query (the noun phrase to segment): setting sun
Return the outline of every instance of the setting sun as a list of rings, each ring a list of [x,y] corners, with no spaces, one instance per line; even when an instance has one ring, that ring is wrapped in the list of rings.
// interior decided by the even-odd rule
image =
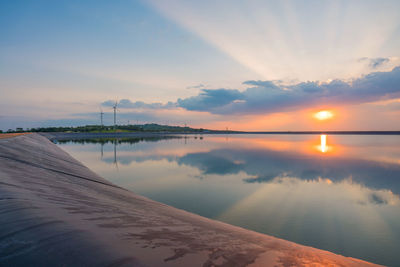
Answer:
[[[334,116],[332,112],[331,111],[323,110],[324,111],[320,111],[314,114],[314,118],[318,119],[319,120],[325,120],[330,119]]]

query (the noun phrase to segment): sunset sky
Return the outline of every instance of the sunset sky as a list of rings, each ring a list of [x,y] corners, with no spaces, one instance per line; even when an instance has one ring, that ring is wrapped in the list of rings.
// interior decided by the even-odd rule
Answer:
[[[100,107],[105,113],[105,124],[112,124],[112,104],[119,101],[118,124],[155,123],[219,129],[248,130],[400,130],[400,0],[371,1],[365,0],[351,1],[239,1],[231,0],[210,1],[158,0],[140,1],[17,0],[0,2],[0,130],[18,127],[71,126],[100,123]]]

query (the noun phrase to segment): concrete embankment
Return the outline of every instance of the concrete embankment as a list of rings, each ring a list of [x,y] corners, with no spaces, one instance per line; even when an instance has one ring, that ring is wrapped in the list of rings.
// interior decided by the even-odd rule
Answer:
[[[117,186],[100,177],[44,137],[36,134],[0,139],[0,266],[375,266],[367,262],[300,245],[294,243],[201,217],[145,198]]]

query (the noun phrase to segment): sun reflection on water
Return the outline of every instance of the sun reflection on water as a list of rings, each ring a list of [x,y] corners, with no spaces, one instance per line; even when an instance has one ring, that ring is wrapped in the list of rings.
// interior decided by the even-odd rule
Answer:
[[[317,146],[317,148],[320,152],[325,153],[329,152],[332,148],[332,147],[327,145],[327,135],[323,134],[321,135],[320,136],[320,145]]]
[[[326,135],[322,135],[320,136],[321,140],[321,146],[320,144],[321,149],[321,152],[325,153],[326,151],[327,153],[326,139]]]

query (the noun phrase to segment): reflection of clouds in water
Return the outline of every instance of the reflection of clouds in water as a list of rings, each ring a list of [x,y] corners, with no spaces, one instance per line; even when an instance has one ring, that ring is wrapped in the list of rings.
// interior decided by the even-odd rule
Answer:
[[[148,155],[138,156],[122,155],[118,155],[118,163],[128,166],[129,165],[133,162],[140,163],[148,161],[157,161],[166,160],[170,162],[176,161],[176,156],[156,155]],[[108,157],[104,157],[103,156],[102,161],[109,164],[114,163],[114,157],[110,156]]]
[[[288,152],[273,151],[262,149],[242,150],[228,149],[224,148],[202,153],[190,153],[182,157],[177,157],[178,163],[196,167],[205,174],[228,174],[237,173],[241,171],[246,173],[250,178],[245,178],[243,182],[250,183],[266,183],[277,177],[283,177],[288,176],[295,177],[305,180],[317,180],[321,177],[327,177],[333,182],[337,183],[350,177],[356,182],[372,188],[379,189],[384,188],[389,189],[400,195],[400,167],[396,164],[384,163],[351,158],[323,158],[316,156],[306,156]]]
[[[325,224],[330,225],[338,221],[343,221],[352,222],[352,227],[356,225],[363,227],[370,224],[369,229],[358,229],[356,230],[369,231],[375,229],[391,231],[382,220],[379,210],[384,206],[396,209],[400,203],[400,198],[389,190],[376,190],[368,188],[349,179],[335,183],[328,179],[320,178],[316,180],[304,180],[294,177],[275,177],[270,181],[261,185],[252,193],[232,204],[231,207],[221,213],[216,219],[224,221],[232,221],[241,222],[247,218],[256,218],[263,221],[265,225],[260,227],[266,227],[271,231],[275,231],[279,232],[282,227],[290,227],[285,224],[293,224],[294,228],[297,222],[302,222],[298,224],[305,228],[305,222],[316,223],[315,227],[319,229]],[[316,229],[308,229],[313,232]]]
[[[304,180],[317,180],[321,177],[327,177],[333,182],[338,182],[351,177],[355,181],[368,187],[377,189],[384,188],[390,189],[397,194],[400,194],[400,181],[396,178],[400,176],[400,166],[395,164],[385,163],[348,158],[321,158],[317,156],[304,156],[287,152],[281,152],[266,150],[245,150],[225,149],[215,149],[208,152],[203,152],[187,153],[182,156],[173,155],[173,150],[170,155],[166,154],[135,154],[134,150],[131,154],[122,153],[118,154],[118,162],[125,166],[135,162],[139,163],[147,161],[155,161],[166,160],[170,162],[176,161],[180,165],[185,165],[197,168],[201,171],[203,176],[210,175],[223,175],[236,174],[244,172],[248,178],[244,178],[243,182],[250,183],[266,183],[277,177],[284,177],[286,176],[297,177]],[[114,157],[104,157],[103,161],[107,163],[114,163]],[[379,203],[379,197],[371,197],[377,203]]]
[[[318,179],[303,180],[295,177],[280,176],[272,179],[266,184],[280,184],[292,189],[300,186],[318,187],[323,190],[329,188],[330,191],[337,191],[346,192],[350,193],[347,199],[346,198],[343,200],[348,200],[354,203],[365,205],[369,204],[376,205],[398,205],[400,202],[400,197],[389,190],[384,189],[376,190],[368,188],[361,184],[355,182],[350,178],[338,182],[334,182],[327,178],[323,178],[319,177]],[[341,195],[337,193],[336,195]]]
[[[330,179],[322,178],[305,180],[294,177],[282,177],[278,176],[267,182],[257,185],[256,190],[235,202],[227,209],[221,212],[216,219],[235,223],[240,226],[248,226],[257,231],[263,232],[284,238],[291,237],[291,241],[296,241],[306,245],[322,247],[337,252],[344,248],[353,247],[360,249],[364,253],[386,253],[389,249],[393,254],[398,247],[398,229],[396,221],[398,217],[398,212],[400,201],[398,195],[393,194],[390,190],[380,189],[371,189],[355,182],[350,178],[335,182]],[[373,241],[375,245],[370,245]]]
[[[195,166],[205,174],[215,174],[219,175],[236,174],[240,172],[240,171],[244,169],[243,162],[239,161],[232,160],[228,158],[217,156],[219,155],[214,155],[210,153],[197,153],[193,154],[189,154],[191,162],[197,162],[193,165],[186,160],[188,155],[176,159],[179,165],[183,164],[184,165]],[[205,158],[204,155],[208,155]]]
[[[117,160],[123,165],[129,165],[133,162],[139,163],[147,161],[157,161],[166,160],[169,162],[176,162],[180,165],[184,165],[197,168],[201,173],[201,177],[205,178],[210,175],[226,175],[244,173],[244,183],[267,183],[278,177],[296,177],[303,180],[318,180],[322,177],[330,178],[330,182],[337,183],[350,177],[356,182],[370,188],[377,189],[389,189],[396,194],[400,194],[400,182],[397,177],[400,177],[400,166],[396,164],[385,163],[365,160],[354,158],[341,158],[337,157],[323,158],[316,155],[301,155],[286,151],[274,151],[266,149],[250,149],[222,148],[190,153],[183,151],[178,156],[170,146],[163,147],[163,149],[155,151],[154,146],[149,144],[145,146],[140,146],[140,152],[135,149],[130,151],[127,146],[124,150],[118,153]],[[379,195],[371,195],[368,201],[378,204],[383,204],[387,202],[385,198]],[[105,156],[102,160],[107,163],[114,163],[114,156]],[[175,148],[176,144],[172,144]]]

